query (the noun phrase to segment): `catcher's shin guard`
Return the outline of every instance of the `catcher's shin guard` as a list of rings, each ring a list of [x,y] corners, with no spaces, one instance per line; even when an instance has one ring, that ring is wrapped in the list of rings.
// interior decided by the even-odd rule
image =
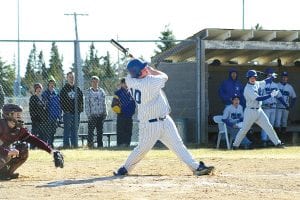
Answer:
[[[15,147],[18,151],[19,149],[19,156],[11,159],[7,164],[8,168],[8,172],[6,172],[10,175],[12,175],[16,169],[20,167],[23,163],[25,163],[28,158],[29,153],[28,150],[28,145],[23,143],[20,143],[15,146]]]

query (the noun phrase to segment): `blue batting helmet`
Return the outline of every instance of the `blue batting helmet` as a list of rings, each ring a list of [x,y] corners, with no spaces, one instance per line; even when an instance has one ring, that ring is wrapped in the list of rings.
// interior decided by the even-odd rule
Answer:
[[[288,76],[288,72],[285,71],[281,73],[281,76]]]
[[[147,65],[147,63],[145,62],[140,61],[142,60],[137,59],[133,59],[129,61],[127,65],[127,69],[129,72],[132,78],[138,78],[142,73],[141,74],[142,69],[144,69]]]
[[[246,74],[247,79],[248,78],[253,77],[257,77],[257,72],[254,70],[249,70]]]

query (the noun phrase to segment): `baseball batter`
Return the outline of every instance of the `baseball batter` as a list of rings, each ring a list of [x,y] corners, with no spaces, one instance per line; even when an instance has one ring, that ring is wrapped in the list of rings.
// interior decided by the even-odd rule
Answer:
[[[282,102],[278,101],[277,104],[276,116],[275,125],[275,129],[279,129],[278,130],[281,128],[280,132],[284,134],[286,131],[288,117],[289,113],[289,109],[290,109],[295,105],[296,99],[296,94],[293,88],[288,82],[288,73],[286,72],[282,72],[281,77],[282,75],[282,80],[278,85],[278,87],[282,94],[284,100],[285,106]]]
[[[169,115],[170,109],[167,99],[162,90],[168,78],[166,74],[149,66],[140,60],[136,59],[133,59],[126,65],[130,75],[126,76],[126,82],[131,91],[132,95],[136,102],[138,107],[139,131],[139,141],[138,145],[131,153],[122,167],[116,172],[113,173],[118,176],[125,175],[131,172],[139,161],[149,152],[155,144],[159,139],[164,144],[178,156],[191,170],[197,176],[210,174],[214,170],[214,166],[207,167],[201,160],[199,164],[187,150],[180,137],[174,122]]]
[[[276,97],[280,91],[274,90],[269,94],[262,96],[261,93],[261,89],[265,87],[265,85],[271,82],[273,78],[276,78],[276,75],[274,74],[270,77],[262,81],[256,81],[257,76],[257,72],[254,70],[249,70],[246,75],[248,82],[244,90],[244,96],[246,100],[246,107],[244,113],[244,120],[242,128],[239,131],[233,144],[233,149],[238,149],[241,142],[253,124],[253,123],[257,123],[262,129],[264,129],[272,142],[276,147],[284,147],[273,128],[268,118],[264,112],[261,107],[263,101],[272,97]]]

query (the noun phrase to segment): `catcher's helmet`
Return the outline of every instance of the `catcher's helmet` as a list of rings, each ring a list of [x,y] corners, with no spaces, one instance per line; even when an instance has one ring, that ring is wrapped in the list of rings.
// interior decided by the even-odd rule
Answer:
[[[247,79],[248,78],[253,77],[257,77],[257,72],[254,70],[249,70],[246,74]]]
[[[7,118],[8,115],[9,117],[11,113],[18,112],[22,112],[23,110],[21,106],[14,104],[5,104],[2,109],[2,114],[3,118]]]
[[[144,69],[147,65],[147,63],[145,62],[140,61],[142,60],[137,59],[133,59],[129,61],[127,65],[127,69],[129,72],[132,78],[138,78],[142,73],[141,74],[142,69]]]

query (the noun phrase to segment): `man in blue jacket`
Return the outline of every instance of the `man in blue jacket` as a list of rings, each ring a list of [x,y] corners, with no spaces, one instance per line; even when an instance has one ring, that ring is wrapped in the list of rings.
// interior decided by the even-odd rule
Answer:
[[[49,80],[48,81],[48,87],[42,94],[42,99],[46,106],[46,108],[48,112],[47,131],[48,133],[46,142],[52,147],[54,147],[53,143],[54,141],[54,136],[56,132],[58,126],[58,122],[61,120],[62,116],[62,111],[60,105],[60,101],[59,96],[56,91],[55,88],[56,84],[55,80],[53,76],[50,76]]]
[[[232,97],[232,96],[236,95],[240,97],[240,105],[241,103],[242,107],[245,107],[245,100],[243,94],[243,87],[242,83],[238,80],[238,73],[236,69],[235,68],[231,68],[229,71],[229,75],[228,79],[223,81],[219,89],[219,95],[221,99],[225,106],[225,107],[231,105],[232,103],[231,99]]]
[[[115,92],[115,95],[113,99],[112,106],[113,111],[117,113],[117,145],[120,146],[126,146],[126,147],[130,146],[131,139],[132,133],[133,122],[132,117],[134,115],[136,106],[135,102],[130,93],[125,82],[125,79],[123,78],[120,83],[120,89]]]

